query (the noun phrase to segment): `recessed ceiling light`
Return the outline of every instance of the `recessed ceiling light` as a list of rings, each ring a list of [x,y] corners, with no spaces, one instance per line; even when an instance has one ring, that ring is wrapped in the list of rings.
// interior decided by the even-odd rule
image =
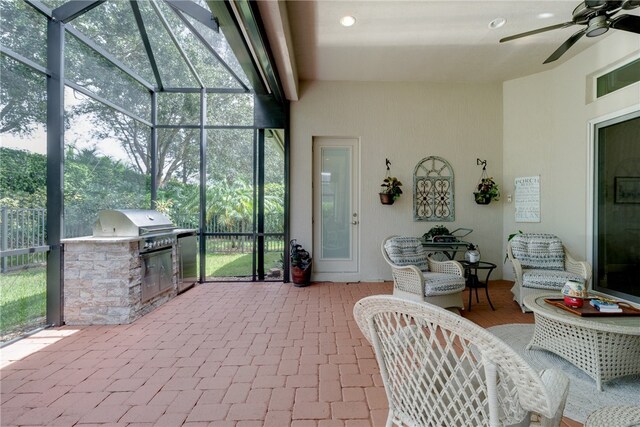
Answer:
[[[356,18],[352,16],[348,15],[343,17],[340,20],[341,25],[345,27],[349,27],[354,25],[356,21]]]
[[[536,16],[540,19],[547,19],[555,16],[553,13],[549,12],[544,12],[539,14]]]
[[[505,25],[506,21],[506,19],[504,18],[496,18],[489,23],[488,26],[491,29],[496,29],[501,27]]]

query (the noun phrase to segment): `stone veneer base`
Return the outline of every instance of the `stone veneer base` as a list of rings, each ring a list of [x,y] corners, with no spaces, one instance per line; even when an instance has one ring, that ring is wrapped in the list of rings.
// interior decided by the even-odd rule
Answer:
[[[111,239],[86,237],[82,238],[68,239],[64,241],[64,322],[69,325],[129,324],[177,295],[176,280],[177,266],[175,245],[172,250],[173,264],[173,288],[143,303],[141,287],[142,263],[139,253],[138,239],[115,238]]]

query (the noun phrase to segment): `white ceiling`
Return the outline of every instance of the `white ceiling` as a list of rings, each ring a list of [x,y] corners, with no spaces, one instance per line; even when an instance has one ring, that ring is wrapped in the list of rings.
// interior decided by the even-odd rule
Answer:
[[[615,31],[596,38],[583,37],[558,61],[543,66],[543,61],[570,36],[585,27],[577,26],[555,30],[500,44],[499,38],[571,20],[571,14],[579,1],[540,0],[536,1],[430,0],[409,1],[405,0],[299,0],[280,1],[263,0],[258,3],[281,76],[297,80],[370,81],[488,82],[500,82],[553,68]],[[357,18],[355,26],[347,28],[340,26],[339,19],[347,14]],[[508,20],[502,28],[492,30],[488,28],[488,23],[499,16]],[[297,82],[291,81],[284,86],[297,93]],[[536,17],[542,12],[553,13],[553,17],[543,19]],[[621,11],[617,16],[624,13],[639,15],[639,8],[631,11]],[[288,94],[289,99],[297,99],[296,94]]]

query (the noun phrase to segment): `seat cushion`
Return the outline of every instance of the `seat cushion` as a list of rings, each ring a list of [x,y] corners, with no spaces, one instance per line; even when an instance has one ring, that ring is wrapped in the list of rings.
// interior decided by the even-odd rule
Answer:
[[[423,272],[425,280],[425,296],[446,295],[464,291],[466,285],[464,277],[458,275],[442,273],[428,272]]]
[[[401,266],[414,265],[423,271],[428,271],[428,262],[427,258],[428,254],[417,237],[401,236],[388,239],[385,243],[384,247],[390,260],[397,266]]]
[[[552,234],[524,233],[514,236],[510,243],[513,256],[520,261],[523,269],[539,269],[564,270],[564,251],[562,241],[556,236]]]
[[[565,271],[537,269],[523,269],[523,287],[540,289],[561,290],[565,283],[569,280],[583,284],[585,284],[585,279],[579,275]]]

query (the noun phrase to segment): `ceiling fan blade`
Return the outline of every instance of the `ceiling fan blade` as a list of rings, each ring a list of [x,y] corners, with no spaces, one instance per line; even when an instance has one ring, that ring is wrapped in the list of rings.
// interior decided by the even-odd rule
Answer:
[[[548,58],[543,63],[546,64],[554,61],[558,59],[578,41],[586,32],[588,28],[586,28],[578,32],[573,35],[568,39]]]
[[[610,27],[615,29],[627,31],[636,33],[640,34],[640,16],[628,15],[625,14],[617,17],[611,20]]]
[[[638,0],[624,0],[622,4],[622,9],[629,10],[639,7],[640,7],[640,1]]]
[[[576,24],[572,21],[567,22],[550,26],[541,28],[534,30],[502,38],[499,43],[505,42],[524,37],[540,33],[557,29],[565,28]]]

